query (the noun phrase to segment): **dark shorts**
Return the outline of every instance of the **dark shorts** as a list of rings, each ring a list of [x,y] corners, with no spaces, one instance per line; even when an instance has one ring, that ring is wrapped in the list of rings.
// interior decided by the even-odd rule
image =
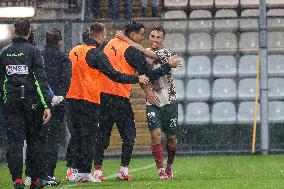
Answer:
[[[149,130],[151,131],[157,128],[161,128],[161,130],[167,134],[171,134],[172,135],[176,134],[177,125],[178,121],[178,104],[179,103],[175,102],[174,103],[160,107],[155,106],[151,105],[147,105],[146,107],[146,111],[148,126]]]

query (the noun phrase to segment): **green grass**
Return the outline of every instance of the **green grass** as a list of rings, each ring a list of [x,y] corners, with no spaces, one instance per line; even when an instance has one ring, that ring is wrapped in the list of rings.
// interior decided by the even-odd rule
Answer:
[[[177,157],[175,163],[175,174],[173,180],[163,181],[158,180],[155,167],[151,167],[146,169],[135,171],[130,174],[134,177],[130,182],[116,181],[115,178],[110,178],[103,183],[72,184],[64,180],[66,171],[65,162],[61,161],[58,164],[56,171],[56,176],[62,180],[62,185],[52,188],[59,189],[70,189],[74,188],[81,189],[89,189],[93,188],[100,189],[108,189],[112,188],[119,189],[199,189],[284,189],[284,155],[278,155],[260,156],[256,156],[187,156]],[[6,165],[0,165],[0,189],[6,189],[13,188],[8,170]],[[119,160],[104,160],[104,172],[105,176],[113,175],[119,169]],[[154,163],[153,158],[134,158],[131,163],[130,170],[138,169]]]

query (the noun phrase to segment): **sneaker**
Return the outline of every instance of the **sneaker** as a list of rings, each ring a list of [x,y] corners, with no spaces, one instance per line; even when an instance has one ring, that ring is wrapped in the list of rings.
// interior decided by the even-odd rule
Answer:
[[[168,176],[164,168],[160,168],[162,169],[159,169],[158,174],[159,179],[162,180],[167,180],[168,178]]]
[[[15,189],[24,189],[25,188],[25,184],[24,184],[22,179],[15,179],[14,186]]]
[[[30,186],[30,189],[40,189],[44,187],[45,185],[46,187],[46,181],[38,178],[39,179],[37,179],[33,181],[32,182]]]
[[[95,179],[100,180],[102,182],[106,179],[104,177],[101,170],[95,170],[93,175]]]
[[[173,167],[171,166],[167,166],[165,171],[169,179],[172,179],[173,177]]]
[[[102,182],[101,180],[97,179],[90,173],[78,173],[78,178],[77,176],[76,181],[77,183],[88,182]]]
[[[66,177],[67,181],[75,182],[78,174],[78,170],[77,169],[69,168],[68,167]]]
[[[31,185],[31,177],[27,176],[24,182],[25,185],[27,186]]]
[[[127,174],[123,173],[125,172],[119,171],[117,176],[117,180],[121,180],[130,181],[131,180],[131,176]]]
[[[59,180],[54,177],[48,176],[46,179],[46,184],[50,186],[59,185],[60,184],[60,180]]]

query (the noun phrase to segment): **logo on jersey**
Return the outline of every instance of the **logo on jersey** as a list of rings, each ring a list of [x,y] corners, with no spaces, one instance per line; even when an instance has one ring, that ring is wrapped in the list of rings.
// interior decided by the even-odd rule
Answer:
[[[30,73],[28,71],[28,66],[24,65],[10,65],[6,66],[6,69],[7,75],[20,74],[26,74]]]

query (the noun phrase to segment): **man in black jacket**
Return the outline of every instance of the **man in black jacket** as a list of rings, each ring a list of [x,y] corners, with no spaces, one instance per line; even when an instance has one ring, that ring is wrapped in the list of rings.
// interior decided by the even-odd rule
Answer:
[[[41,131],[45,127],[41,124],[46,124],[49,120],[51,116],[51,112],[49,106],[52,101],[52,96],[50,92],[44,66],[44,62],[39,49],[28,42],[28,38],[31,32],[30,22],[26,19],[15,19],[14,28],[15,37],[12,39],[12,43],[2,49],[0,56],[0,70],[1,82],[3,91],[1,93],[3,98],[2,101],[7,122],[7,131],[8,145],[7,156],[8,166],[14,183],[15,189],[23,189],[24,186],[22,178],[23,166],[23,149],[24,141],[26,138],[28,151],[27,156],[30,161],[30,174],[32,181],[31,189],[39,188],[44,186],[44,181],[42,180],[43,170],[42,163],[45,157],[43,151],[45,137]]]
[[[66,54],[63,53],[60,49],[60,45],[62,44],[62,40],[61,31],[55,28],[54,28],[46,32],[46,45],[42,53],[44,59],[47,77],[49,82],[49,84],[55,95],[60,97],[65,98],[68,89],[70,84],[71,74],[71,62]],[[65,109],[64,104],[60,104],[52,107],[51,110],[53,114],[52,118],[46,126],[47,128],[47,137],[46,160],[46,183],[49,185],[57,185],[60,181],[54,177],[54,171],[56,167],[58,152],[60,141],[60,136],[63,136],[64,128],[63,122],[64,122]]]

